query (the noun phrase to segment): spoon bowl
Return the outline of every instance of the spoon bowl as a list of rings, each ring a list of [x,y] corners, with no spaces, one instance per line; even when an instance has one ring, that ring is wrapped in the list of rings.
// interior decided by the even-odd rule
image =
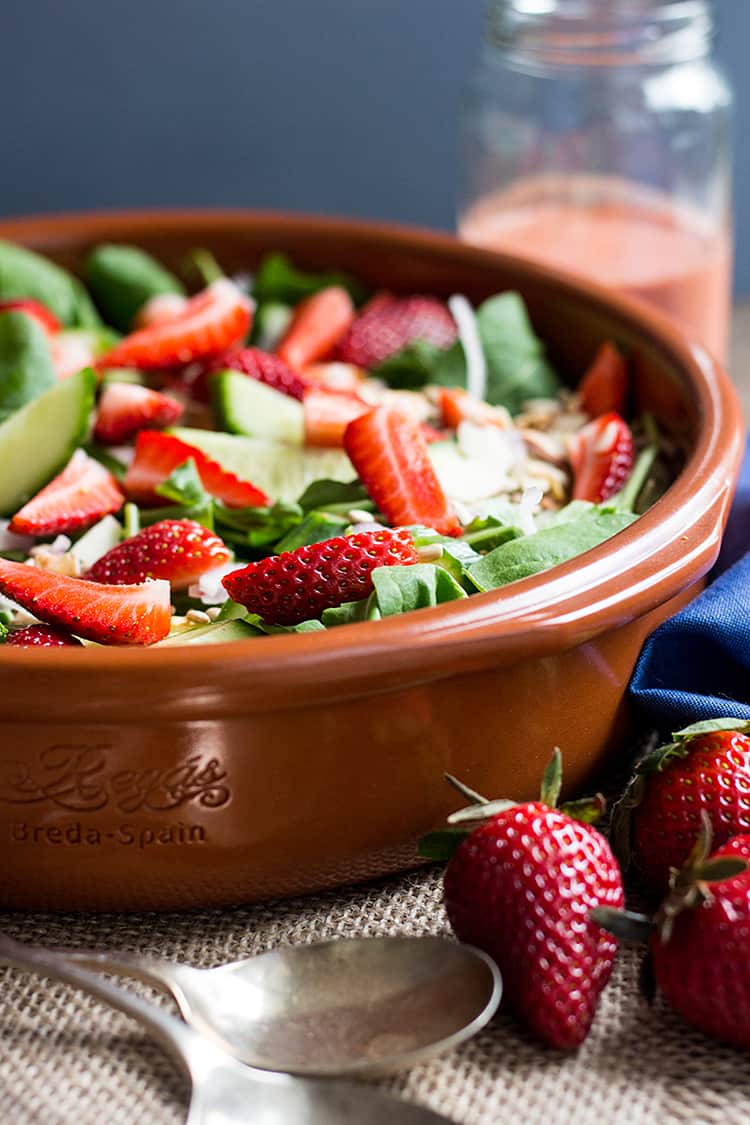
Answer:
[[[448,1119],[427,1109],[408,1103],[366,1085],[301,1078],[255,1070],[245,1066],[170,1014],[99,977],[73,965],[57,952],[24,945],[0,934],[0,962],[55,978],[88,992],[140,1022],[178,1062],[190,1080],[191,1096],[186,1125],[275,1125],[282,1122],[288,1125],[381,1125],[449,1125]]]
[[[284,947],[215,968],[204,969],[132,955],[69,950],[59,951],[70,964],[137,977],[167,992],[174,998],[184,1020],[242,1061],[256,1068],[309,1076],[371,1075],[408,1067],[426,1057],[454,1047],[479,1031],[498,1009],[502,990],[498,968],[483,952],[441,937],[379,937],[346,939]]]

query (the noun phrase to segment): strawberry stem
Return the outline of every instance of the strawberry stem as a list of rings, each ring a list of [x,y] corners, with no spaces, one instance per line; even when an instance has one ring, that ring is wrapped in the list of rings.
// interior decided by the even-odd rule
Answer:
[[[445,780],[457,790],[470,804],[477,805],[483,805],[488,803],[488,799],[484,797],[451,774],[446,771],[443,776]]]
[[[560,749],[556,747],[543,775],[540,792],[540,801],[552,808],[556,808],[562,785],[562,757]]]

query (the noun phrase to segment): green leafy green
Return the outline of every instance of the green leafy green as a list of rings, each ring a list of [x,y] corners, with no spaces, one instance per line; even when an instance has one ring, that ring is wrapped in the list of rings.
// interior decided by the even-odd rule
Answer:
[[[264,622],[262,618],[257,615],[249,614],[246,619],[246,622],[261,633],[271,636],[292,633],[305,633],[318,632],[324,630],[324,625],[316,619],[307,620],[292,626],[271,625]]]
[[[160,263],[140,248],[132,245],[102,244],[92,250],[87,259],[85,267],[86,279],[97,304],[106,320],[120,331],[127,333],[131,328],[136,313],[150,298],[164,294],[184,294],[185,290],[181,282]]]
[[[57,381],[53,365],[47,334],[35,318],[18,311],[0,312],[0,420],[8,416],[55,385]]]
[[[381,379],[394,389],[418,389],[431,382],[437,381],[432,377],[445,351],[426,341],[418,339],[406,345],[403,349],[384,360],[371,371],[373,375]]]
[[[254,280],[253,295],[258,302],[274,301],[293,305],[324,288],[331,286],[340,286],[347,289],[355,302],[359,303],[366,298],[366,291],[361,284],[349,274],[339,271],[329,271],[318,273],[306,272],[295,267],[286,254],[274,253],[264,257],[259,266]]]
[[[275,544],[274,553],[280,553],[286,551],[292,551],[302,546],[320,542],[343,534],[349,522],[346,518],[322,511],[313,511],[288,532]]]
[[[47,307],[64,326],[93,327],[101,323],[86,291],[78,280],[62,268],[40,255],[19,245],[0,239],[0,300],[30,298],[38,301]]]
[[[376,604],[383,617],[405,613],[415,609],[433,606],[466,597],[466,592],[447,570],[429,563],[420,563],[406,566],[377,567],[372,573]]]
[[[239,509],[227,508],[215,502],[216,521],[221,529],[223,538],[237,546],[251,547],[258,550],[271,548],[275,543],[300,523],[304,515],[299,505],[283,501],[279,501],[270,507],[251,507]]]
[[[343,483],[333,480],[324,479],[312,482],[305,490],[298,500],[299,507],[305,512],[317,509],[324,509],[328,510],[332,507],[346,506],[348,508],[359,507],[369,502],[369,496],[363,485],[358,480],[348,483]]]
[[[484,517],[477,517],[467,527],[461,539],[464,543],[472,547],[475,552],[488,552],[508,541],[521,537],[524,533],[522,529],[516,525],[506,523],[494,515],[488,515]]]
[[[248,612],[246,607],[228,598],[223,604],[216,619],[218,621],[234,620],[248,618]]]
[[[321,618],[323,625],[328,628],[370,620],[379,620],[382,616],[375,602],[371,596],[360,600],[345,603],[340,606],[329,608],[323,611]]]
[[[179,504],[186,506],[207,506],[212,502],[212,498],[203,485],[194,459],[190,457],[174,469],[168,478],[156,487],[155,491],[160,495]]]
[[[539,573],[568,560],[598,545],[630,525],[636,518],[632,513],[606,508],[593,507],[578,518],[541,529],[533,534],[503,544],[469,567],[469,574],[477,589],[484,591],[500,587],[517,580]]]
[[[504,406],[512,413],[519,412],[525,401],[534,398],[556,397],[561,382],[546,358],[544,345],[533,330],[524,302],[518,293],[510,291],[494,296],[485,301],[476,312],[477,326],[487,366],[486,400],[491,404]],[[466,386],[467,368],[462,345],[458,340],[451,348],[441,354],[432,372],[431,381],[444,385]]]

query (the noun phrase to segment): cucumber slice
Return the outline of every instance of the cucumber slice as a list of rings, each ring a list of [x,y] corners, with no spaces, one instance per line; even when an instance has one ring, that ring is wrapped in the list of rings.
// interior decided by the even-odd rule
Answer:
[[[154,647],[194,644],[221,643],[230,641],[247,640],[259,636],[259,632],[243,620],[226,620],[209,624],[193,626],[175,633]]]
[[[97,382],[95,373],[88,368],[58,384],[5,420],[0,426],[0,515],[12,515],[62,468],[87,436]]]
[[[216,375],[211,381],[212,401],[217,427],[232,433],[265,438],[298,446],[304,444],[305,431],[304,408],[298,400],[270,387],[255,379],[235,371],[227,370]]]
[[[233,472],[242,479],[249,480],[275,500],[296,501],[312,482],[323,479],[334,480],[346,483],[356,479],[357,473],[343,450],[336,449],[296,447],[262,439],[189,428],[177,427],[169,431],[182,440],[198,448],[228,471]]]

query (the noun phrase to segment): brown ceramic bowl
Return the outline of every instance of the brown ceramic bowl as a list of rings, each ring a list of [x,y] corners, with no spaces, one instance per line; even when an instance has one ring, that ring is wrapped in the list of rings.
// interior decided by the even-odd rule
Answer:
[[[359,624],[329,632],[199,648],[58,651],[0,650],[2,705],[0,709],[0,906],[94,909],[174,908],[255,900],[364,879],[415,864],[414,840],[460,802],[442,779],[446,769],[489,795],[532,796],[553,746],[563,748],[568,788],[576,791],[627,734],[626,685],[646,634],[696,594],[717,553],[741,458],[742,425],[734,390],[710,357],[649,311],[530,264],[471,248],[442,235],[363,223],[248,213],[168,213],[50,217],[4,223],[0,236],[20,241],[76,269],[89,246],[101,240],[133,241],[174,266],[193,245],[210,246],[228,270],[251,267],[269,248],[287,252],[304,267],[346,267],[374,286],[442,294],[462,292],[475,301],[511,286],[521,291],[556,363],[574,381],[602,339],[615,339],[632,355],[640,407],[652,409],[664,427],[686,441],[690,452],[683,472],[662,499],[637,524],[567,565],[495,592],[383,622]]]

